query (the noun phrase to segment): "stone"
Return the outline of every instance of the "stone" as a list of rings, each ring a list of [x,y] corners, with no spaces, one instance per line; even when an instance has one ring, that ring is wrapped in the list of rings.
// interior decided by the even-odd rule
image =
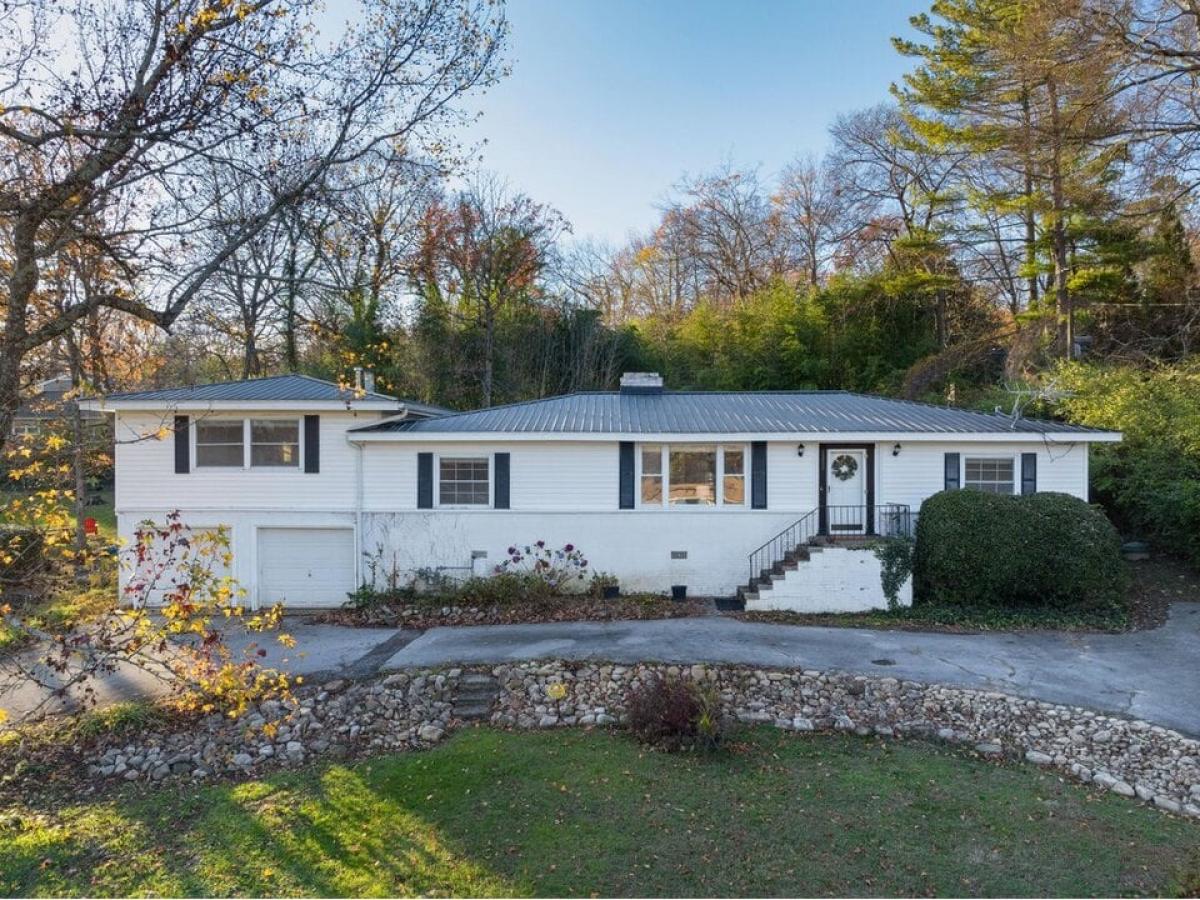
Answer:
[[[434,724],[427,724],[420,727],[418,731],[418,737],[423,741],[431,743],[437,742],[443,737],[444,733],[443,729]]]
[[[986,757],[997,757],[1003,754],[1003,748],[1000,744],[992,742],[981,742],[976,744],[974,748],[976,752]]]
[[[1025,754],[1025,760],[1030,763],[1040,766],[1047,766],[1053,764],[1053,757],[1046,753],[1035,750],[1028,750]]]
[[[250,755],[246,753],[239,753],[234,756],[232,761],[235,766],[245,768],[250,767],[253,761]]]
[[[1156,795],[1153,799],[1153,805],[1167,812],[1178,813],[1181,811],[1182,805],[1177,801],[1164,795]]]

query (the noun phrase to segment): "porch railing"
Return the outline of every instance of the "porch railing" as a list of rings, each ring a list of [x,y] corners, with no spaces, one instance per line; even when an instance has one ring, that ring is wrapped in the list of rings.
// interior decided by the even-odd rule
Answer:
[[[908,504],[891,504],[872,505],[838,505],[817,507],[769,539],[749,554],[750,579],[749,584],[751,590],[786,562],[794,561],[802,548],[815,543],[821,538],[912,536],[913,516]]]

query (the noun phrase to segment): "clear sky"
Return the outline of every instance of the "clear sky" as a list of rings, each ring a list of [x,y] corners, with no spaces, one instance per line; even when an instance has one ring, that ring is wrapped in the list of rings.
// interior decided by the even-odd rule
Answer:
[[[509,0],[511,75],[479,100],[484,116],[472,135],[488,141],[482,149],[484,168],[497,172],[518,190],[558,208],[574,226],[576,238],[594,237],[620,243],[630,230],[644,231],[656,221],[655,206],[682,175],[706,172],[725,161],[761,166],[764,177],[771,177],[798,153],[823,151],[828,127],[837,114],[886,100],[888,86],[908,65],[890,46],[890,36],[909,33],[908,16],[929,7],[920,0]]]

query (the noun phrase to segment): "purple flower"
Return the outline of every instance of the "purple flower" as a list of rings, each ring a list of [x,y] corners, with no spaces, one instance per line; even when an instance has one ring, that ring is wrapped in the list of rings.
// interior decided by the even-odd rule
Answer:
[[[507,554],[512,555],[516,553],[516,549],[514,546],[510,546],[507,550]]]
[[[567,553],[572,552],[574,549],[574,545],[569,543],[567,544],[566,544],[564,548]]]
[[[546,543],[542,540],[538,540],[535,545],[539,548],[544,548],[545,544]]]

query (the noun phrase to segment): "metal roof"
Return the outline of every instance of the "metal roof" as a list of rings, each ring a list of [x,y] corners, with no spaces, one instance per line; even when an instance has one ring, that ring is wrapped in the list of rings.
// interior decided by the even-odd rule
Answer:
[[[841,391],[759,392],[712,392],[666,391],[659,393],[584,392],[420,420],[388,421],[351,429],[356,433],[580,433],[627,434],[718,433],[736,434],[773,433],[855,433],[864,432],[974,434],[984,433],[1099,434],[1103,431],[1049,420],[1015,419],[1003,414],[986,413]]]
[[[342,402],[356,400],[383,401],[399,405],[401,401],[394,397],[376,392],[363,393],[343,388],[335,383],[301,374],[287,374],[242,381],[234,381],[107,395],[105,401],[160,401],[166,403],[197,402],[306,402]]]

